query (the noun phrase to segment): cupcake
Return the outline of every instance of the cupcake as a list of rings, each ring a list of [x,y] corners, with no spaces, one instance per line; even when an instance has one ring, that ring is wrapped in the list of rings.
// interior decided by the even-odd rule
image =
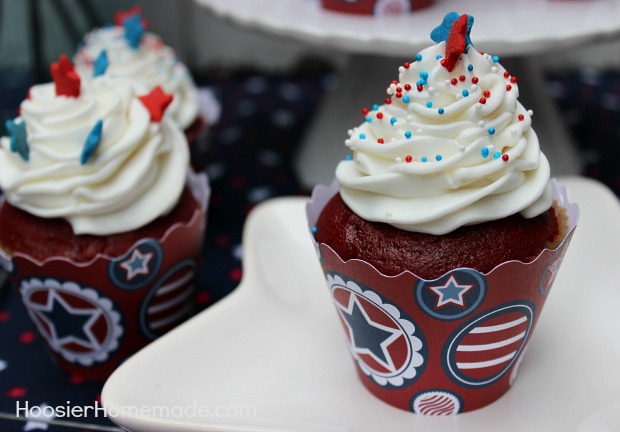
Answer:
[[[96,29],[85,35],[74,57],[75,69],[85,82],[104,74],[113,77],[127,80],[134,87],[137,94],[141,95],[149,93],[153,88],[160,86],[165,92],[174,95],[173,101],[166,111],[166,115],[172,118],[185,133],[192,150],[199,139],[203,139],[207,129],[207,120],[200,114],[199,93],[188,69],[177,57],[173,49],[165,44],[159,36],[145,30],[146,22],[142,17],[140,8],[134,8],[128,11],[115,13],[115,25]]]
[[[349,14],[362,15],[389,16],[394,16],[405,15],[426,7],[432,4],[434,0],[321,0],[321,7],[326,10]]]
[[[550,178],[550,168],[531,126],[532,112],[525,109],[518,100],[518,80],[502,67],[498,57],[476,51],[469,37],[474,17],[449,13],[431,35],[436,44],[418,53],[413,61],[401,65],[398,78],[389,85],[385,102],[362,111],[366,121],[350,131],[346,143],[354,156],[338,163],[332,187],[316,187],[307,214],[327,281],[361,380],[372,393],[394,406],[420,414],[453,414],[476,409],[495,401],[510,388],[580,214],[576,206],[568,202],[566,191]]]
[[[20,107],[20,116],[6,124],[10,135],[0,139],[0,186],[4,195],[0,207],[0,255],[2,263],[54,358],[68,372],[89,379],[105,379],[118,364],[142,346],[187,318],[192,306],[193,276],[199,263],[208,192],[206,176],[193,174],[189,168],[189,152],[185,136],[174,121],[163,113],[174,98],[157,87],[145,96],[137,97],[129,83],[104,75],[84,83],[64,55],[59,61],[51,66],[54,82],[33,86]]]

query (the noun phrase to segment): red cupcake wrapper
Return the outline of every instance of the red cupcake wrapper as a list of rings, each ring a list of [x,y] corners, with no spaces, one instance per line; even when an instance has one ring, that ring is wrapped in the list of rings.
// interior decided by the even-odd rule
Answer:
[[[321,0],[321,4],[322,8],[327,10],[344,13],[362,15],[389,16],[395,16],[407,14],[418,9],[424,8],[432,4],[434,0]]]
[[[199,262],[210,190],[206,175],[189,172],[187,183],[200,205],[188,222],[173,224],[161,238],[143,238],[118,257],[99,255],[85,264],[60,256],[52,256],[41,262],[26,254],[18,253],[10,256],[0,249],[0,262],[9,275],[9,279],[20,295],[28,313],[37,327],[54,361],[69,374],[88,380],[105,380],[120,363],[154,339],[188,318],[193,308],[193,279]]]
[[[495,401],[509,389],[513,382],[579,218],[579,207],[568,201],[566,190],[552,180],[556,201],[568,214],[568,229],[566,237],[556,249],[544,249],[530,264],[517,261],[504,262],[486,274],[467,268],[454,269],[433,280],[426,280],[408,271],[395,276],[386,276],[365,261],[354,259],[345,262],[326,244],[315,244],[331,296],[344,330],[346,340],[360,378],[367,389],[380,399],[396,407],[419,414],[436,415],[456,414],[481,408]],[[313,228],[323,207],[339,189],[335,181],[330,187],[317,186],[307,207],[308,227]]]

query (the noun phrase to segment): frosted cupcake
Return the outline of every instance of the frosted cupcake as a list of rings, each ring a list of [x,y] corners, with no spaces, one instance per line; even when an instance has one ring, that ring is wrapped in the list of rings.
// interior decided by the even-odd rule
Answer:
[[[569,203],[565,191],[550,179],[550,170],[531,125],[531,114],[518,101],[518,80],[502,67],[498,57],[476,51],[469,38],[473,17],[451,13],[430,35],[437,44],[419,52],[413,61],[400,66],[398,79],[388,86],[386,103],[362,110],[366,121],[350,131],[346,144],[353,152],[353,158],[341,162],[336,169],[336,182],[330,188],[316,187],[307,212],[328,284],[362,382],[379,398],[402,409],[424,414],[451,414],[478,409],[498,399],[511,385],[579,217],[577,207]]]
[[[185,136],[176,123],[163,114],[173,98],[158,88],[138,99],[128,83],[104,76],[83,84],[66,57],[62,56],[59,62],[52,65],[53,83],[33,86],[20,107],[20,117],[6,123],[10,135],[0,139],[0,186],[4,194],[0,209],[0,256],[31,317],[41,333],[55,359],[67,371],[91,379],[104,379],[121,361],[151,340],[185,319],[191,311],[193,276],[198,264],[209,189],[205,176],[194,175],[189,168],[189,152]]]
[[[185,64],[178,59],[173,49],[166,45],[159,36],[147,31],[139,7],[123,13],[116,13],[115,25],[96,29],[85,35],[83,41],[74,57],[75,68],[84,81],[89,81],[101,75],[105,75],[127,80],[134,87],[137,94],[142,95],[149,93],[153,88],[159,86],[167,93],[173,95],[173,100],[165,114],[172,118],[185,133],[189,143],[193,145],[200,135],[206,133],[207,121],[200,115],[198,90]]]

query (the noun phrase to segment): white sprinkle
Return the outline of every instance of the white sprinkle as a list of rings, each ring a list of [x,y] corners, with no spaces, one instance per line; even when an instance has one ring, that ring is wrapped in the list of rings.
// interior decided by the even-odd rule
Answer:
[[[533,116],[533,111],[532,110],[528,110],[527,112],[529,116]]]
[[[451,83],[450,84],[450,80],[445,80],[444,83],[446,87],[449,87]]]
[[[493,66],[491,69],[491,70],[493,73],[497,73],[498,69],[497,67]]]
[[[472,84],[471,89],[474,93],[478,88],[477,84]]]
[[[417,134],[421,135],[423,131],[422,130],[421,128],[418,128],[416,131]]]
[[[461,100],[463,97],[461,93],[459,93],[456,95],[456,99],[458,100]]]
[[[396,163],[398,164],[402,163],[402,158],[400,157],[396,157],[395,160]]]
[[[399,72],[402,73],[405,71],[405,68],[402,66],[399,67]]]
[[[475,106],[476,109],[479,110],[483,107],[482,106],[480,103],[476,103]]]
[[[511,135],[516,136],[517,134],[517,130],[515,129],[511,129]]]
[[[346,141],[345,139],[345,144],[346,146],[350,146],[352,142],[351,140],[347,139]]]
[[[353,130],[351,129],[350,128],[347,132],[347,133],[350,137],[353,133]]]
[[[435,88],[431,86],[432,87],[428,87],[427,92],[428,90],[428,93],[432,95],[433,93],[434,95],[435,89]]]
[[[465,145],[461,144],[459,145],[459,149],[461,152],[465,151]]]
[[[484,127],[485,122],[482,120],[481,119],[478,123],[478,124],[480,127]]]

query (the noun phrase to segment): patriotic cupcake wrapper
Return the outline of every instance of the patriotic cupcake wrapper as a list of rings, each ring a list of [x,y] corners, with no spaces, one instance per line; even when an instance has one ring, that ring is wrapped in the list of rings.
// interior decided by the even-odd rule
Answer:
[[[200,205],[188,223],[176,223],[168,229],[162,238],[144,238],[137,242],[120,257],[112,257],[100,255],[86,263],[79,263],[62,256],[49,257],[42,263],[23,253],[9,255],[0,250],[0,262],[9,275],[12,284],[18,291],[29,315],[40,332],[53,359],[67,373],[89,380],[105,380],[120,363],[154,339],[188,318],[193,309],[193,291],[194,275],[198,266],[210,191],[206,175],[190,172],[187,183]]]
[[[544,249],[535,260],[529,263],[510,261],[502,263],[486,274],[467,268],[454,269],[433,280],[426,280],[410,272],[394,276],[385,276],[367,262],[355,259],[345,262],[326,244],[315,244],[328,287],[359,377],[367,389],[381,400],[399,408],[419,414],[432,415],[449,415],[478,409],[495,401],[508,390],[515,380],[518,369],[579,219],[579,207],[569,202],[566,191],[552,180],[556,201],[566,212],[568,225],[565,238],[555,249]],[[307,207],[309,229],[314,226],[323,207],[339,189],[335,181],[330,187],[317,186]]]

